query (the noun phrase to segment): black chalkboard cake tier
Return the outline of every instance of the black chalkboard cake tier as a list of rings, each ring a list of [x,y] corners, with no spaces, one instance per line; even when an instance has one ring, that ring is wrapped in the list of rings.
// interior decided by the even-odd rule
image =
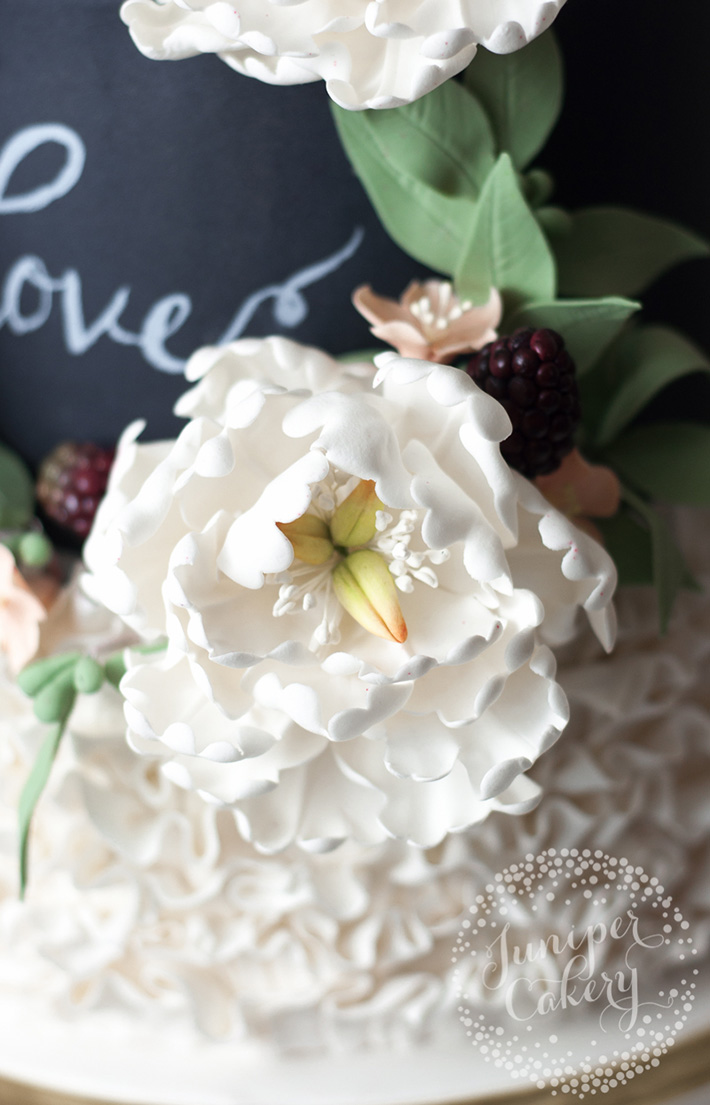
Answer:
[[[246,334],[281,333],[336,353],[372,345],[367,326],[349,303],[354,287],[377,276],[378,291],[398,295],[414,273],[413,264],[385,236],[337,141],[323,84],[276,88],[235,74],[211,56],[179,65],[150,63],[135,50],[113,0],[65,0],[48,15],[44,0],[6,0],[0,46],[0,98],[4,106],[0,134],[0,363],[1,367],[0,438],[34,463],[60,440],[79,436],[109,443],[133,417],[146,417],[152,436],[175,432],[170,409],[183,388],[181,364],[198,345]]]

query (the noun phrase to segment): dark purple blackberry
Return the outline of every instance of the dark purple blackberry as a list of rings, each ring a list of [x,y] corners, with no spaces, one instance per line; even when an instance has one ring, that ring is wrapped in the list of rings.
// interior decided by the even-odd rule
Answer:
[[[63,531],[81,543],[88,536],[98,505],[105,492],[109,474],[114,458],[114,450],[102,448],[90,442],[63,442],[45,458],[40,467],[36,488],[37,499],[45,515]]]
[[[553,330],[524,328],[515,331],[511,336],[491,342],[471,358],[466,370],[479,387],[501,402],[511,419],[513,430],[509,437],[501,443],[501,453],[510,465],[530,479],[554,471],[574,446],[574,436],[581,417],[574,362],[565,348],[563,338]]]

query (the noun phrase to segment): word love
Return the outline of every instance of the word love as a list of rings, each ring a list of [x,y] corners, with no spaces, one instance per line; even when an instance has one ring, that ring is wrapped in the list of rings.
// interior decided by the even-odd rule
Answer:
[[[139,330],[130,330],[120,323],[132,293],[129,285],[120,287],[103,310],[91,322],[85,318],[81,275],[73,268],[52,276],[42,258],[35,255],[21,256],[7,271],[0,296],[0,328],[7,327],[14,335],[25,335],[44,327],[56,306],[60,314],[64,343],[69,354],[83,355],[104,337],[120,345],[138,347],[146,361],[161,372],[182,373],[186,361],[168,351],[165,343],[183,327],[193,310],[192,299],[182,292],[163,296],[148,309]],[[86,161],[86,149],[79,135],[66,125],[55,123],[30,126],[13,135],[0,150],[0,215],[30,215],[46,208],[68,194],[80,181]],[[308,315],[308,305],[302,291],[338,269],[356,253],[365,234],[357,227],[343,247],[325,259],[304,267],[282,283],[268,285],[248,296],[235,313],[216,344],[224,344],[240,337],[261,305],[272,299],[275,323],[288,329],[298,326]],[[32,153],[48,143],[60,145],[64,153],[64,163],[52,179],[26,191],[12,193],[11,182],[15,171]]]

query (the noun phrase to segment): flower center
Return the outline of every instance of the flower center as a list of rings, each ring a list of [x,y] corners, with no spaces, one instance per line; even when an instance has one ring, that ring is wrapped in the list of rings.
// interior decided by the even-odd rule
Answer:
[[[419,530],[419,510],[402,510],[396,516],[384,510],[375,493],[373,480],[343,481],[324,482],[314,487],[311,509],[293,522],[277,524],[294,548],[294,562],[288,570],[274,577],[272,581],[279,584],[279,594],[271,612],[276,617],[313,609],[322,603],[323,616],[312,637],[312,647],[338,644],[343,609],[371,633],[402,644],[408,635],[396,592],[410,593],[416,580],[435,588],[439,583],[433,567],[449,558],[449,550],[411,549],[412,539]]]
[[[473,305],[470,301],[461,301],[453,291],[451,283],[442,282],[438,290],[438,294],[435,299],[426,294],[410,304],[409,309],[412,314],[420,324],[425,337],[429,339],[435,339],[454,322],[458,320],[467,311],[471,310]]]

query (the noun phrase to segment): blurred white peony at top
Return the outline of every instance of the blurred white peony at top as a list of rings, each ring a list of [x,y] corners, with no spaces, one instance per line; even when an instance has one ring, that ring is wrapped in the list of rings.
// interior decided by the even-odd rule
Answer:
[[[123,681],[129,742],[137,751],[158,757],[169,779],[233,810],[240,832],[265,853],[296,843],[310,851],[328,851],[349,838],[366,845],[395,837],[427,848],[483,819],[492,809],[521,813],[535,806],[540,790],[523,774],[565,728],[567,709],[550,647],[571,639],[581,606],[605,647],[613,642],[615,567],[602,547],[576,527],[501,459],[498,442],[511,432],[506,411],[458,369],[383,353],[374,382],[372,365],[342,365],[320,352],[279,337],[199,350],[188,363],[187,378],[197,383],[178,403],[177,413],[190,419],[176,441],[140,445],[138,424],[124,434],[108,491],[86,547],[86,589],[147,641],[168,637],[167,651],[137,655]]]
[[[348,109],[395,107],[421,97],[469,65],[479,44],[496,53],[510,53],[522,47],[551,25],[565,0],[257,0],[244,0],[237,6],[224,0],[125,0],[120,13],[140,51],[154,60],[179,59],[202,53],[215,53],[235,70],[273,84],[298,84],[324,78],[329,96]]]

